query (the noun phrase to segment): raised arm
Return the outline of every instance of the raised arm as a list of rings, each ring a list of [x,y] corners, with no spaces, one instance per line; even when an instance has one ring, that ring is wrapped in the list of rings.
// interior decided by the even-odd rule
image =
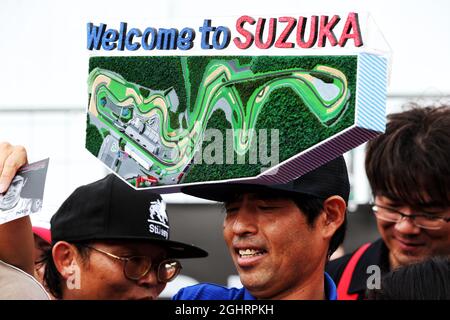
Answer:
[[[34,260],[33,256],[34,242],[30,218],[27,216],[0,225],[0,260],[15,266],[32,275],[34,274]],[[15,146],[3,141],[0,145],[0,193],[4,193],[8,188],[18,169],[27,163],[27,154],[25,148],[21,146]]]

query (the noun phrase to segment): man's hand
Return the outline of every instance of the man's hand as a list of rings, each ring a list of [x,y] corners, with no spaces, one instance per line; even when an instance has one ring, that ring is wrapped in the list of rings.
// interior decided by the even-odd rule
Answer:
[[[6,192],[11,182],[19,168],[28,163],[26,151],[24,147],[20,146],[14,146],[7,142],[0,142],[0,193]]]

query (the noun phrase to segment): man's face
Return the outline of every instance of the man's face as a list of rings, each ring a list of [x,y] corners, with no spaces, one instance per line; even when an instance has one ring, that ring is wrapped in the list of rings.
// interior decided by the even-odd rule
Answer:
[[[386,245],[389,249],[389,255],[391,267],[395,268],[399,266],[405,265],[417,262],[432,256],[439,255],[450,256],[450,223],[445,223],[441,229],[435,230],[424,229],[417,226],[409,219],[405,218],[396,223],[384,221],[377,218],[377,223],[379,231]],[[396,202],[384,196],[375,196],[375,204],[393,208],[408,215],[413,214],[428,213],[431,215],[437,215],[445,217],[450,217],[450,208],[431,207],[415,210],[404,204]]]
[[[23,186],[24,184],[24,180],[21,176],[16,176],[11,183],[10,187],[4,195],[0,195],[0,209],[3,210],[8,210],[16,206],[20,198],[20,194]]]
[[[292,200],[262,198],[255,194],[245,194],[240,200],[232,201],[226,204],[226,214],[223,227],[224,238],[243,285],[257,298],[268,299],[282,299],[306,286],[308,280],[315,276],[323,276],[323,272],[328,243],[324,241],[317,229],[308,225],[306,217]]]
[[[158,282],[154,266],[155,265],[166,258],[166,251],[162,248],[156,245],[140,242],[109,242],[97,242],[89,245],[120,257],[141,256],[149,256],[152,260],[152,270],[145,276],[137,280],[131,280],[125,277],[124,272],[124,262],[113,258],[94,250],[89,250],[89,256],[88,261],[78,261],[81,280],[79,289],[67,290],[67,293],[74,299],[105,300],[114,299],[156,299],[167,284]]]

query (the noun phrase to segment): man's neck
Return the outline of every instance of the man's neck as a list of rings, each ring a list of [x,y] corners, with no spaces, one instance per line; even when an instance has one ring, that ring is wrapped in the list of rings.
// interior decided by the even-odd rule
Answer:
[[[309,279],[302,287],[292,292],[290,292],[284,297],[280,299],[284,300],[326,300],[324,277],[324,273],[320,273],[319,277]]]
[[[292,288],[282,292],[279,294],[268,299],[275,300],[325,300],[327,299],[325,291],[325,282],[324,273],[320,273],[322,274],[317,274],[310,278],[299,287]]]

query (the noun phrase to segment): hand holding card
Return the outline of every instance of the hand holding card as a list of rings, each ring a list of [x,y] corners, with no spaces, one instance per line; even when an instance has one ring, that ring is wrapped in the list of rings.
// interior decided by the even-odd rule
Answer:
[[[16,173],[20,168],[28,163],[26,151],[24,147],[20,146],[14,146],[7,142],[0,142],[0,194],[6,192],[8,188]]]
[[[0,186],[2,193],[0,193],[0,224],[23,217],[41,210],[47,169],[48,165],[48,159],[24,166],[27,162],[27,155],[24,147],[13,146],[8,143],[0,143]]]

